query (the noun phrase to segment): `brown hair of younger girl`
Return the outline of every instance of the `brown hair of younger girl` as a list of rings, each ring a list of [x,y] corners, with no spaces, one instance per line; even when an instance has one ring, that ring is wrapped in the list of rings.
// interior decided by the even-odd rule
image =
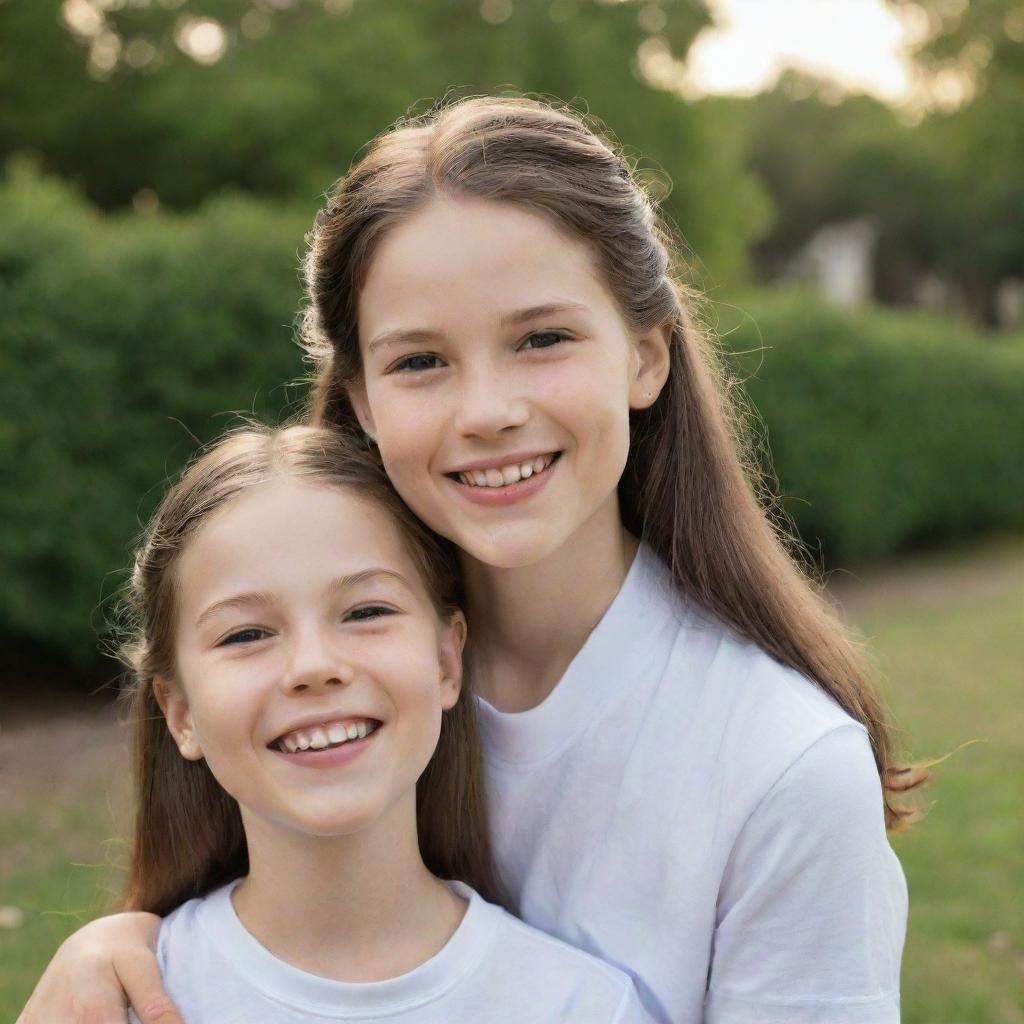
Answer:
[[[625,527],[650,544],[669,568],[678,588],[776,659],[814,681],[868,730],[883,787],[886,827],[896,833],[920,814],[895,802],[892,793],[914,788],[931,777],[925,766],[895,765],[892,731],[857,644],[822,593],[789,552],[798,548],[755,460],[746,413],[725,373],[713,337],[696,322],[697,297],[683,282],[684,264],[670,225],[597,123],[570,110],[522,97],[476,97],[453,102],[404,121],[377,138],[330,193],[309,234],[304,270],[309,299],[303,322],[303,343],[317,370],[313,400],[313,421],[362,434],[345,389],[361,372],[357,327],[357,298],[378,245],[389,230],[437,197],[475,197],[514,204],[544,217],[568,235],[587,243],[628,328],[640,335],[667,323],[672,327],[670,377],[653,406],[632,415],[630,451],[618,493]]]
[[[450,545],[430,532],[402,503],[377,460],[353,439],[332,430],[295,426],[276,429],[247,427],[230,433],[195,459],[159,504],[138,550],[125,601],[131,632],[120,653],[133,673],[129,697],[134,728],[134,772],[136,811],[129,872],[122,907],[164,915],[186,901],[248,873],[248,853],[238,803],[220,787],[204,760],[190,761],[181,756],[154,695],[153,681],[158,675],[178,683],[174,663],[176,565],[180,556],[207,519],[246,489],[284,476],[340,489],[373,503],[395,523],[419,569],[426,590],[442,620],[448,620],[459,606],[457,563]],[[468,679],[458,700],[443,716],[438,747],[416,787],[419,844],[426,867],[438,877],[464,881],[492,902],[507,903],[490,849],[478,725]]]

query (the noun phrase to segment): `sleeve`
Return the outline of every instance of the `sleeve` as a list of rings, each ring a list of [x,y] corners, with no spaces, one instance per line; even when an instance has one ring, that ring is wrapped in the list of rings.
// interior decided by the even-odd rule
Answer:
[[[907,889],[902,869],[886,838],[881,787],[866,730],[854,723],[841,725],[817,739],[777,780],[746,820],[730,853],[720,889],[705,1012],[705,1024],[899,1024],[899,972],[907,918]]]

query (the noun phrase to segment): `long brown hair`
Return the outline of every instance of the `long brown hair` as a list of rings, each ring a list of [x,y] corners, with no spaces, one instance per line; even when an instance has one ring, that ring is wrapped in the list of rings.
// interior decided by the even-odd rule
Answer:
[[[361,433],[346,391],[361,371],[357,326],[357,298],[378,245],[388,230],[437,197],[473,197],[511,203],[541,215],[588,245],[628,327],[638,334],[671,324],[671,364],[667,383],[651,408],[632,414],[630,452],[618,492],[625,527],[651,545],[669,568],[678,587],[764,651],[817,683],[868,730],[883,786],[886,826],[896,832],[919,813],[894,802],[892,792],[913,788],[930,777],[925,767],[894,764],[892,732],[857,643],[797,558],[799,549],[755,459],[747,409],[730,380],[711,332],[697,323],[698,296],[684,284],[685,268],[672,228],[598,123],[567,108],[523,97],[477,97],[441,105],[426,114],[407,119],[377,138],[330,194],[309,235],[304,269],[309,301],[303,317],[303,344],[317,371],[312,400],[313,421]]]
[[[178,905],[248,873],[248,853],[238,803],[220,787],[204,760],[190,761],[181,756],[164,720],[152,684],[157,676],[174,681],[175,573],[180,556],[207,518],[246,489],[284,475],[346,490],[375,505],[397,525],[440,618],[446,622],[459,607],[459,578],[453,547],[427,529],[402,503],[379,463],[357,440],[332,430],[301,426],[273,429],[249,426],[232,432],[197,457],[163,498],[138,548],[124,603],[128,636],[120,651],[133,676],[128,695],[134,727],[134,773],[136,809],[129,874],[122,902],[124,908],[165,914]],[[507,903],[490,848],[478,726],[469,681],[465,679],[459,701],[443,715],[438,747],[417,785],[417,817],[420,848],[427,868],[439,877],[463,880],[493,902]]]

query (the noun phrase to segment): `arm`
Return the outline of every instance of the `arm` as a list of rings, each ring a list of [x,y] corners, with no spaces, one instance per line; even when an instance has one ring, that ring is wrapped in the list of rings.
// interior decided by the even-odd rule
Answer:
[[[732,850],[720,890],[706,1008],[706,1024],[899,1024],[899,964],[907,924],[906,880],[885,835],[881,789],[868,738],[861,728],[843,725],[819,738],[782,774],[747,819]]]
[[[154,952],[160,919],[152,914],[133,913],[108,916],[87,924],[61,945],[15,1024],[52,1024],[55,1020],[68,1024],[124,1024],[127,1018],[126,997],[135,1009],[141,1024],[185,1024],[165,992]]]

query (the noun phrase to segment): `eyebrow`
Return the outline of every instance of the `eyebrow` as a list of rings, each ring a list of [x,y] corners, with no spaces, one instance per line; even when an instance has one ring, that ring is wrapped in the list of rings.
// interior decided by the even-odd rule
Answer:
[[[195,624],[197,629],[203,626],[207,621],[223,611],[248,608],[254,605],[265,607],[273,603],[273,597],[265,592],[246,592],[216,602],[204,610],[198,617]],[[334,579],[327,587],[326,594],[331,596],[377,577],[389,578],[397,582],[413,593],[413,588],[405,576],[396,571],[379,567],[373,567],[348,575]]]
[[[501,327],[513,326],[539,318],[567,312],[590,312],[587,306],[575,302],[554,302],[528,307],[500,316],[498,322]],[[385,331],[378,335],[368,344],[367,350],[370,354],[379,348],[394,344],[409,343],[418,343],[435,339],[443,336],[443,332],[435,329],[396,329]]]

